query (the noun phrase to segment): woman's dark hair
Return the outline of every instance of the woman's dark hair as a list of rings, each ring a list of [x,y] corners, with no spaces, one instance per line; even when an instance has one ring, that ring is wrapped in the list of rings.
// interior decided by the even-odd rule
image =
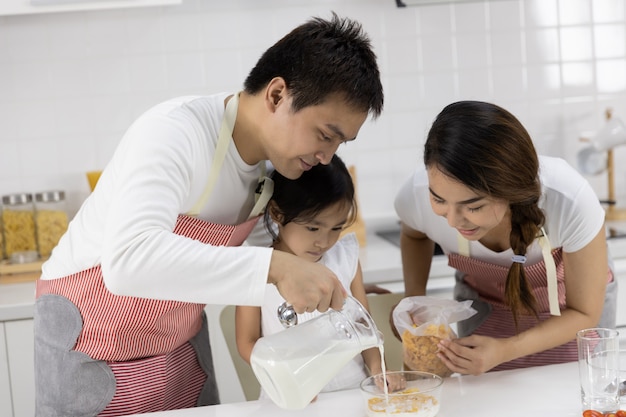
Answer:
[[[275,77],[283,77],[293,99],[291,109],[295,112],[309,106],[322,104],[330,95],[337,94],[349,105],[360,111],[372,113],[373,117],[379,116],[382,111],[384,98],[377,61],[369,39],[358,22],[345,18],[339,18],[334,12],[330,20],[314,18],[297,27],[264,52],[244,82],[244,90],[250,94],[257,94]]]
[[[306,171],[298,179],[289,179],[281,175],[278,171],[274,171],[271,176],[274,182],[274,191],[264,215],[265,226],[274,239],[278,239],[270,214],[271,210],[280,217],[282,226],[292,222],[301,223],[309,222],[322,211],[336,203],[342,202],[350,207],[349,215],[346,226],[350,225],[356,220],[357,210],[353,180],[343,161],[335,154],[328,165],[319,164]]]
[[[475,101],[461,101],[446,106],[437,117],[429,132],[424,151],[424,161],[427,167],[435,167],[445,174],[457,180],[481,195],[509,201],[511,215],[510,245],[515,255],[525,255],[528,247],[538,235],[545,220],[544,214],[538,205],[541,192],[538,157],[531,138],[521,123],[510,113],[497,105]],[[508,273],[505,290],[505,301],[512,311],[516,326],[518,315],[523,311],[537,315],[536,300],[528,285],[522,263],[513,262]]]

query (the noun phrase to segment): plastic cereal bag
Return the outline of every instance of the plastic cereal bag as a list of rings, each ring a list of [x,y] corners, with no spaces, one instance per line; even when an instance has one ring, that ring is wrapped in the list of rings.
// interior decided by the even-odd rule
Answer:
[[[470,317],[477,312],[471,306],[471,300],[461,302],[424,296],[415,296],[402,299],[393,312],[393,322],[402,339],[404,366],[411,370],[434,373],[442,377],[450,376],[452,372],[447,367],[436,355],[438,351],[437,346],[440,339],[453,339],[457,337],[450,325],[456,322]]]

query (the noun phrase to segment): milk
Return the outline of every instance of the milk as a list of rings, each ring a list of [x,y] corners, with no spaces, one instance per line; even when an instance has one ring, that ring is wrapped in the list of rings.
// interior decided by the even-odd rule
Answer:
[[[292,410],[301,409],[308,405],[311,401],[336,374],[340,370],[357,355],[361,353],[360,347],[353,345],[351,349],[340,342],[328,348],[323,354],[323,364],[316,361],[317,353],[314,357],[308,356],[292,357],[285,360],[279,360],[274,356],[275,352],[264,351],[263,346],[256,346],[251,357],[251,366],[259,382],[269,396],[279,407]],[[289,357],[286,352],[285,357]]]
[[[266,393],[279,407],[287,409],[303,409],[341,369],[357,355],[366,349],[381,346],[383,342],[382,335],[377,329],[370,315],[356,299],[348,296],[341,311],[330,310],[305,322],[285,330],[262,337],[256,341],[250,357],[251,366],[259,382]]]
[[[384,383],[383,384],[383,389],[385,398],[386,410],[388,409],[389,403],[389,390],[387,382],[387,376],[385,359],[384,352],[384,344],[379,345],[379,351],[381,359],[381,367],[383,378]],[[369,412],[370,410],[368,409],[368,415],[369,417]],[[388,412],[385,413],[388,415]]]
[[[384,405],[372,408],[367,401],[366,404],[366,417],[434,417],[438,414],[440,407],[440,403],[432,396],[421,405],[419,410],[404,411],[406,406],[405,404],[392,404],[393,398],[390,402],[389,389],[387,382],[387,376],[386,365],[384,359],[384,347],[382,344],[378,347],[380,352],[383,379],[384,383],[383,387],[384,397]]]

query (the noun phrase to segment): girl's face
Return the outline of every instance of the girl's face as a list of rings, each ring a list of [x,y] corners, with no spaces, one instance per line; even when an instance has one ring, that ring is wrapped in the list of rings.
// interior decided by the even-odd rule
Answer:
[[[431,205],[434,213],[447,219],[449,225],[455,229],[468,240],[477,241],[487,236],[496,238],[501,237],[507,237],[510,230],[510,211],[508,202],[504,200],[491,198],[478,194],[473,190],[460,182],[444,174],[437,167],[429,167],[428,174]]]
[[[320,213],[311,220],[305,223],[299,223],[293,222],[283,225],[276,219],[275,220],[278,225],[278,234],[279,238],[274,247],[279,250],[294,254],[299,257],[315,262],[319,260],[325,252],[331,248],[338,240],[347,220],[351,206],[343,202],[338,202],[320,212]]]

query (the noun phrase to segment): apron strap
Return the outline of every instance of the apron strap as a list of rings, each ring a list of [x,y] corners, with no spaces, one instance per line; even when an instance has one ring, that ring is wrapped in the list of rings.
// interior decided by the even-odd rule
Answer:
[[[556,265],[551,252],[551,247],[544,229],[542,226],[541,231],[541,235],[537,238],[542,251],[543,260],[545,265],[547,282],[548,295],[550,314],[556,316],[561,316],[558,297],[557,276]],[[457,238],[459,254],[466,257],[470,257],[470,244],[468,240],[464,238],[461,234],[457,234]]]
[[[227,103],[221,125],[212,165],[210,171],[206,186],[202,194],[198,200],[187,214],[190,216],[197,216],[211,194],[214,188],[226,157],[230,142],[232,141],[232,134],[237,113],[239,98],[239,93],[235,93]],[[261,162],[262,175],[259,179],[259,184],[255,198],[255,205],[252,210],[250,218],[256,217],[262,213],[273,192],[273,182],[265,176],[266,172],[265,162]]]
[[[226,105],[225,112],[223,117],[213,160],[206,186],[200,198],[187,214],[190,216],[197,216],[212,192],[219,176],[220,171],[226,156],[231,139],[237,112],[239,93],[233,95]]]
[[[469,258],[470,256],[470,242],[459,233],[457,233],[457,238],[459,255],[464,256]]]
[[[253,218],[259,216],[263,212],[273,193],[274,187],[274,181],[265,175],[266,168],[263,162],[262,169],[262,175],[259,179],[259,184],[258,184],[255,196],[255,204],[252,210],[249,218]]]
[[[554,316],[561,316],[559,305],[557,283],[557,278],[556,265],[553,257],[552,256],[550,244],[544,229],[542,226],[541,231],[541,236],[539,236],[538,240],[541,247],[546,270],[547,278],[548,298],[549,302],[550,314]]]

